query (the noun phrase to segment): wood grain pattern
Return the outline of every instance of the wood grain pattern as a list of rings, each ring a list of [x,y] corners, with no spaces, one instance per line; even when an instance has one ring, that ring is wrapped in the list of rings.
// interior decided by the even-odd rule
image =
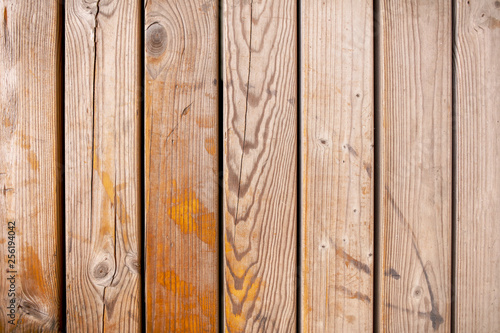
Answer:
[[[296,326],[296,248],[297,216],[296,212],[297,116],[297,89],[296,1],[286,0],[240,1],[236,0],[225,0],[223,9],[224,63],[224,237],[225,246],[224,259],[224,299],[225,303],[224,324],[226,332],[292,332]]]
[[[380,229],[379,249],[380,257],[379,276],[378,319],[379,331],[414,332],[433,331],[446,332],[450,330],[451,286],[451,233],[452,143],[451,82],[452,78],[451,45],[451,2],[444,0],[411,0],[407,1],[381,0],[380,5],[380,53],[378,59],[380,95],[378,109],[380,113],[378,137],[381,163],[378,167],[380,180],[378,197]]]
[[[61,327],[61,237],[62,225],[60,169],[61,149],[60,59],[60,28],[61,10],[57,1],[30,1],[0,0],[0,108],[0,268],[0,332],[58,331]],[[8,255],[14,253],[8,250],[11,240],[15,243],[15,262],[8,262]],[[15,239],[9,239],[8,221],[15,222]],[[7,308],[15,300],[13,317],[7,316],[12,312]],[[14,274],[14,280],[8,280]]]
[[[186,1],[148,0],[146,4],[146,75],[146,275],[146,314],[147,330],[157,332],[216,332],[218,324],[218,163],[218,2],[214,0],[190,0]]]
[[[366,332],[372,330],[373,290],[373,128],[374,124],[373,63],[373,3],[369,0],[341,1],[325,1],[303,0],[301,6],[302,91],[302,177],[302,278],[302,332]]]
[[[456,122],[456,189],[456,231],[455,326],[457,332],[500,332],[500,226],[499,222],[500,210],[500,165],[497,160],[500,155],[500,111],[500,63],[498,59],[500,52],[500,2],[492,0],[472,0],[468,1],[455,1],[456,21],[454,54],[455,60]]]
[[[142,116],[140,110],[140,1],[134,0],[87,1],[81,0],[67,0],[66,4],[65,101],[66,251],[67,331],[103,332],[107,330],[132,332],[140,329],[140,187],[140,122]]]

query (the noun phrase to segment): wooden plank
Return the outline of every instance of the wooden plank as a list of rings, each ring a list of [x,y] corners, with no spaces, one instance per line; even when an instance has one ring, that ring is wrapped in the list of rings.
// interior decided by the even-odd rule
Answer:
[[[378,325],[379,331],[431,331],[446,332],[450,330],[451,286],[451,255],[452,121],[451,106],[452,102],[451,17],[451,2],[444,0],[411,0],[407,1],[383,0],[380,4],[380,50],[378,68],[379,106],[378,148],[380,152],[378,205],[379,209],[379,256]]]
[[[335,1],[321,1],[305,0],[301,2],[302,96],[302,180],[302,242],[301,247],[302,261],[302,332],[366,332],[373,330],[373,176],[374,141],[373,44],[373,4],[371,0]]]
[[[224,257],[224,292],[225,310],[224,325],[226,332],[252,332],[256,331],[293,332],[296,326],[296,247],[297,219],[296,209],[297,187],[296,169],[297,159],[297,85],[296,0],[274,0],[252,1],[225,0],[223,4],[224,66],[224,236],[225,247]]]
[[[0,41],[0,218],[1,222],[0,239],[0,265],[2,273],[0,280],[0,331],[59,331],[61,327],[61,284],[62,208],[60,174],[61,150],[60,57],[60,35],[61,11],[58,1],[28,1],[0,0]],[[9,222],[15,222],[14,239],[9,238]],[[13,309],[8,308],[12,303]]]
[[[500,226],[498,222],[500,214],[500,165],[497,160],[500,153],[500,115],[498,106],[500,105],[500,65],[498,58],[500,51],[500,2],[479,0],[455,1],[455,53],[456,129],[456,227],[455,316],[454,321],[457,332],[500,332]]]
[[[216,332],[218,324],[218,163],[218,2],[214,0],[161,1],[157,0],[148,0],[146,4],[146,152],[146,319],[148,331],[190,332]]]
[[[140,128],[141,122],[140,101],[140,2],[135,0],[119,1],[99,1],[67,0],[66,5],[65,101],[66,225],[66,253],[67,331],[138,331],[140,327],[140,187]]]

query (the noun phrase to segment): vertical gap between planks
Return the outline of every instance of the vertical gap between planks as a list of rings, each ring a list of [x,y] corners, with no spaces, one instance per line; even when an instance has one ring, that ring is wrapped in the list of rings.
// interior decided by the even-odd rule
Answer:
[[[223,203],[224,175],[223,171],[224,169],[223,165],[224,149],[223,145],[224,139],[224,130],[223,121],[224,117],[223,113],[223,93],[224,89],[223,78],[223,30],[223,0],[218,0],[217,5],[217,20],[218,24],[217,28],[218,38],[218,53],[217,57],[218,61],[218,111],[217,126],[218,140],[217,144],[218,150],[218,221],[218,304],[218,332],[224,332],[224,231],[223,214],[224,208]]]
[[[58,201],[60,209],[59,213],[60,233],[58,237],[58,241],[60,245],[59,263],[60,287],[60,320],[61,330],[67,332],[67,321],[66,314],[67,310],[66,281],[66,222],[65,191],[65,113],[65,86],[64,82],[65,78],[65,0],[61,0],[58,5],[58,21],[59,49],[58,51],[59,63],[57,75],[57,89],[60,95],[58,108],[59,116],[58,121],[59,137],[57,141],[61,143],[58,152],[58,180],[60,188]]]
[[[452,180],[452,192],[451,215],[452,219],[451,224],[451,306],[450,332],[455,332],[455,316],[456,274],[456,245],[457,197],[457,151],[456,114],[456,79],[455,50],[456,22],[457,18],[456,11],[456,1],[452,0],[451,9],[452,25],[451,29],[452,35],[451,37],[452,73],[451,81],[452,79],[452,103],[451,107],[452,113],[452,150],[451,154],[452,172],[451,176]]]
[[[140,186],[140,224],[139,228],[140,240],[140,245],[139,247],[142,252],[140,255],[140,296],[141,300],[140,304],[141,324],[140,322],[141,332],[146,332],[146,296],[145,292],[146,288],[146,262],[145,258],[146,254],[146,250],[145,245],[146,235],[145,231],[146,227],[145,223],[146,223],[145,187],[146,183],[145,178],[145,110],[145,38],[145,7],[147,0],[142,0],[140,4],[139,34],[140,38],[140,62],[139,76],[141,81],[140,84],[140,126],[139,158],[140,162],[139,164]]]
[[[374,101],[374,137],[374,174],[373,208],[374,230],[374,251],[373,255],[374,259],[373,284],[373,332],[379,332],[379,307],[380,287],[379,273],[381,260],[380,245],[380,217],[379,213],[380,207],[379,195],[380,191],[380,172],[381,168],[380,147],[381,139],[380,141],[381,124],[380,103],[379,70],[380,54],[379,52],[381,35],[380,18],[380,11],[379,0],[373,0],[373,59]]]
[[[301,207],[302,203],[302,138],[302,90],[301,82],[302,78],[301,41],[301,4],[302,0],[297,0],[296,8],[297,50],[297,68],[297,86],[296,90],[297,112],[297,171],[296,179],[297,193],[297,204],[296,221],[297,225],[296,246],[297,269],[296,290],[296,332],[298,333],[302,332],[301,323],[302,307],[301,309],[302,299],[302,280],[303,276],[302,271],[302,253],[301,249],[302,233],[302,211]]]

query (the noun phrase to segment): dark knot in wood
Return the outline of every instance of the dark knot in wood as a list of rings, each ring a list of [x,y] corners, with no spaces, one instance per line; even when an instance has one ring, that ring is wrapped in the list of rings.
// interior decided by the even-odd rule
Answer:
[[[155,22],[148,27],[146,33],[146,48],[149,55],[154,57],[158,57],[162,55],[166,48],[167,38],[167,33],[165,28],[159,23]]]
[[[94,273],[93,271],[94,278],[101,280],[107,277],[111,269],[108,263],[106,262],[100,262],[94,269]]]

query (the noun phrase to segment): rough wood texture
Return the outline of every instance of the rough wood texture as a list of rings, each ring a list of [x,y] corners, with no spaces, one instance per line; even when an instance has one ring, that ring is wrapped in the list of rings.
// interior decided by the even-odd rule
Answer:
[[[378,167],[380,179],[379,207],[380,237],[379,242],[380,264],[379,268],[378,327],[380,331],[432,331],[447,332],[450,328],[451,288],[451,193],[452,171],[451,157],[452,149],[451,36],[451,2],[446,0],[382,0],[380,4],[380,51],[378,64],[380,97],[379,141],[380,163]]]
[[[140,1],[134,0],[91,1],[67,0],[66,5],[65,135],[66,217],[66,255],[67,325],[68,331],[102,332],[106,330],[131,332],[140,330],[140,185],[140,106]]]
[[[224,41],[224,237],[225,244],[224,289],[225,312],[224,325],[226,332],[292,332],[296,326],[296,208],[297,118],[296,85],[297,70],[296,37],[296,1],[287,0],[240,1],[234,0],[225,0],[224,5],[223,29]]]
[[[301,13],[302,85],[302,180],[302,300],[302,332],[366,332],[372,330],[373,272],[373,111],[373,4],[371,0],[340,1],[327,1],[303,0]]]
[[[500,93],[500,63],[498,59],[500,52],[500,2],[492,0],[480,0],[460,1],[456,0],[455,54],[456,124],[456,150],[457,164],[456,231],[455,326],[457,332],[500,332],[500,226],[499,222],[500,210],[500,165],[497,160],[500,155]]]
[[[146,6],[146,51],[146,223],[146,319],[148,331],[191,332],[217,332],[218,323],[218,150],[218,1],[194,0],[184,1],[148,0]]]
[[[61,238],[61,186],[60,181],[61,143],[60,67],[60,26],[61,12],[58,1],[28,1],[0,0],[0,84],[0,251],[0,331],[58,331],[61,327]],[[15,222],[15,239],[9,239],[8,221]],[[11,282],[6,279],[15,274],[15,295],[9,296]],[[12,254],[7,248],[15,242],[15,262],[9,261],[7,256]],[[15,318],[8,317],[10,301],[15,299]],[[7,270],[17,272],[8,274]]]

